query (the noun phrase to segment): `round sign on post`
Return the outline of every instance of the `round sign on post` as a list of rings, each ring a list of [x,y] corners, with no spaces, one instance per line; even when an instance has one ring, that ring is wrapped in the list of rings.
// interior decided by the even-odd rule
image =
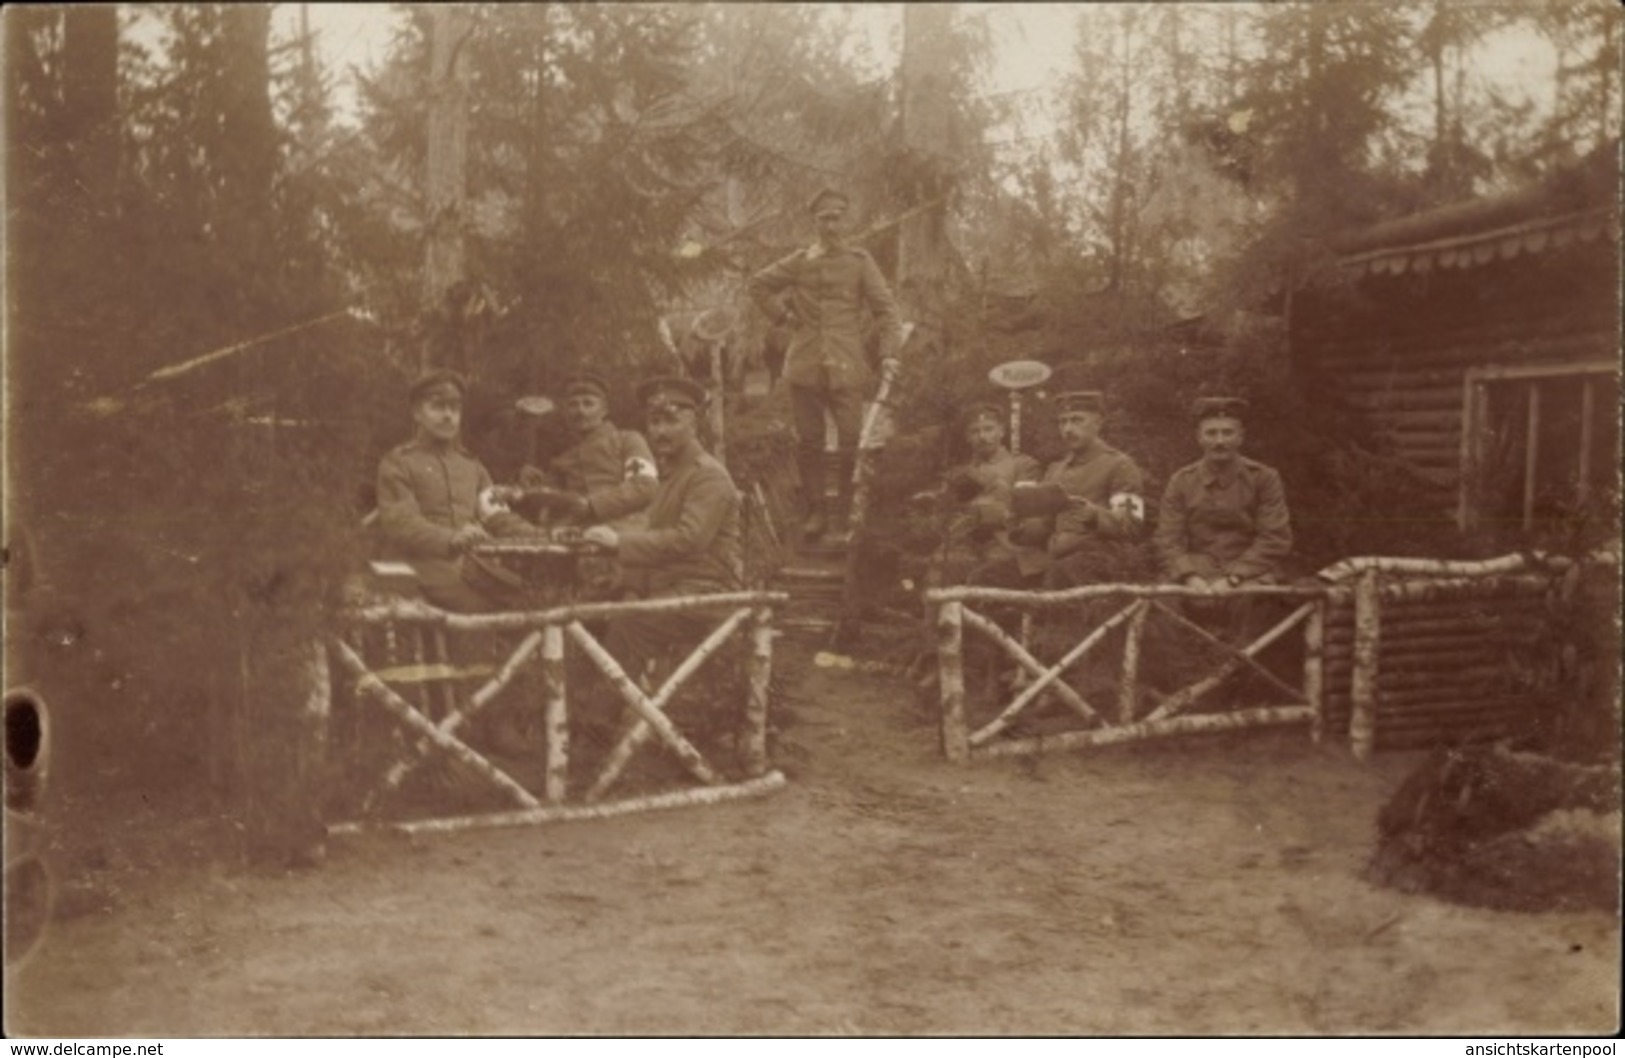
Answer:
[[[1048,380],[1053,372],[1050,366],[1040,361],[1028,360],[1019,360],[1002,363],[989,371],[989,380],[1003,389],[1018,390],[1039,385]]]
[[[1010,437],[1010,447],[1013,452],[1020,452],[1021,401],[1020,390],[1039,385],[1048,380],[1053,370],[1041,361],[1019,360],[1002,363],[989,371],[989,378],[992,383],[1010,391],[1011,412]]]

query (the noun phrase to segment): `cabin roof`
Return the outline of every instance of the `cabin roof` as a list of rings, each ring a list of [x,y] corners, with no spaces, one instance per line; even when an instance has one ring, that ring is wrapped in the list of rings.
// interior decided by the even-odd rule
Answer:
[[[1618,242],[1620,214],[1619,193],[1619,144],[1615,140],[1574,166],[1555,171],[1531,186],[1499,195],[1465,201],[1386,221],[1344,236],[1333,244],[1340,267],[1353,276],[1414,273],[1469,268],[1603,238]]]

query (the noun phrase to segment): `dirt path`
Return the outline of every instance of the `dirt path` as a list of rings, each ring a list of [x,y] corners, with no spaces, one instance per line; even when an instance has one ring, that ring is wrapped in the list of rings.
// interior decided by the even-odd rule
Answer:
[[[955,768],[939,760],[929,720],[908,702],[902,683],[802,666],[789,788],[760,801],[597,822],[408,839],[382,836],[337,841],[324,869],[273,877],[241,873],[158,871],[127,881],[120,897],[56,923],[43,949],[8,986],[7,1021],[12,1034],[123,1036],[425,1034],[1541,1034],[1610,1032],[1617,1024],[1620,934],[1612,915],[1495,914],[1373,888],[1358,879],[1378,806],[1412,761],[1396,756],[1359,767],[1340,749],[1315,750],[1299,731]]]

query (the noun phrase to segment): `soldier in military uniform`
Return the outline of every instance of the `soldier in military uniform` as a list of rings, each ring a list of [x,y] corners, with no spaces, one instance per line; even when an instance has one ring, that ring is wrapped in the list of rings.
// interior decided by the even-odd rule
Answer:
[[[1217,594],[1248,583],[1274,583],[1280,575],[1280,562],[1291,552],[1293,537],[1281,476],[1276,470],[1239,454],[1244,438],[1245,400],[1214,396],[1196,402],[1197,438],[1203,458],[1175,472],[1166,486],[1154,541],[1169,580]]]
[[[661,479],[647,511],[647,527],[621,529],[608,525],[595,525],[584,531],[584,538],[616,553],[627,581],[649,598],[740,590],[743,584],[740,495],[725,467],[702,448],[698,438],[698,415],[707,398],[704,389],[687,378],[665,377],[648,380],[637,388],[645,408],[649,442],[658,463]],[[607,646],[633,679],[645,676],[649,663],[677,647],[688,648],[714,624],[713,616],[692,612],[626,615],[611,621]]]
[[[645,438],[637,431],[619,429],[609,418],[608,382],[594,372],[580,372],[566,380],[562,410],[573,439],[572,445],[550,461],[547,471],[528,466],[521,471],[521,484],[539,496],[556,522],[578,525],[606,523],[622,528],[636,528],[643,523],[642,513],[649,504],[657,486],[656,464]]]
[[[376,488],[383,557],[404,560],[415,568],[425,598],[436,606],[464,613],[498,609],[503,600],[494,593],[502,585],[501,572],[472,561],[471,546],[495,537],[536,535],[538,529],[500,504],[490,502],[491,474],[460,444],[461,416],[467,382],[455,372],[439,369],[422,376],[409,390],[415,429],[414,438],[387,453],[379,463]]]
[[[1282,482],[1278,471],[1240,455],[1247,402],[1231,397],[1209,397],[1197,401],[1194,411],[1203,458],[1177,471],[1167,483],[1153,540],[1168,579],[1215,596],[1214,606],[1195,602],[1186,607],[1194,619],[1214,625],[1233,643],[1250,639],[1261,618],[1251,599],[1221,599],[1234,588],[1250,584],[1274,584],[1281,576],[1280,564],[1292,549],[1292,530]]]
[[[1123,565],[1114,553],[1138,539],[1144,526],[1143,474],[1133,459],[1100,439],[1105,397],[1097,391],[1075,391],[1057,395],[1058,425],[1067,453],[1048,466],[1039,484],[1016,484],[1012,491],[1012,509],[1017,521],[1009,536],[1017,546],[1015,556],[973,573],[975,583],[1015,587],[1060,589],[1102,579],[1102,571]]]
[[[979,403],[971,407],[965,418],[965,436],[972,456],[968,464],[954,469],[947,476],[947,493],[957,506],[948,525],[948,537],[942,577],[946,583],[959,583],[973,569],[1014,557],[1015,552],[1008,535],[1011,493],[1018,482],[1037,482],[1043,470],[1038,462],[1029,455],[1012,453],[1005,444],[1005,411],[994,403]]]
[[[836,530],[841,531],[849,509],[852,477],[865,400],[874,387],[874,376],[865,352],[864,313],[871,314],[879,331],[879,357],[883,370],[896,356],[902,338],[897,306],[877,265],[867,252],[843,241],[849,198],[840,192],[825,188],[808,205],[816,223],[817,239],[811,247],[795,252],[755,274],[748,283],[748,293],[776,327],[793,326],[783,374],[789,383],[794,426],[798,439],[798,467],[806,512],[803,536],[815,540],[830,527],[825,513],[824,466],[825,409],[829,411],[837,430],[841,482]]]

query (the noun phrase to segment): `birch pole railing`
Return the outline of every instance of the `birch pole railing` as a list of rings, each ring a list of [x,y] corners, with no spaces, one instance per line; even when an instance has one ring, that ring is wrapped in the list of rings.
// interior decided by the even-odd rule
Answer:
[[[1239,587],[1222,596],[1177,585],[1101,584],[1048,593],[976,587],[949,587],[927,592],[926,600],[936,613],[943,753],[952,761],[1112,744],[1175,734],[1308,722],[1318,737],[1324,726],[1320,716],[1325,685],[1322,649],[1327,601],[1339,590],[1317,585]],[[1158,694],[1146,679],[1145,635],[1153,619],[1195,638],[1224,657],[1215,670],[1173,691]],[[964,649],[967,633],[979,634],[1016,666],[1014,694],[990,719],[973,729],[967,721]],[[1269,599],[1297,604],[1290,613],[1243,645],[1231,644],[1167,604],[1184,598],[1208,602]],[[1056,614],[1092,601],[1125,604],[1082,633],[1053,663],[1040,660],[1026,641],[1035,613]],[[1097,706],[1062,676],[1095,654],[1118,628],[1124,629],[1113,697]],[[1195,714],[1191,707],[1239,673],[1246,673],[1285,695],[1285,703]],[[1086,727],[1023,737],[1005,737],[1039,701],[1059,701]],[[1257,660],[1262,651],[1296,631],[1304,640],[1301,686],[1294,687]],[[1013,635],[972,605],[1016,608],[1022,616],[1023,635]],[[1146,699],[1155,695],[1161,699],[1146,709]]]
[[[388,768],[362,806],[366,815],[430,757],[446,759],[499,793],[514,807],[507,811],[383,824],[409,833],[604,817],[638,810],[720,802],[764,793],[784,785],[783,774],[770,769],[767,746],[774,610],[789,600],[785,593],[760,591],[687,596],[633,602],[562,605],[544,610],[457,615],[414,600],[395,600],[354,610],[347,617],[352,641],[336,636],[326,644],[335,669],[349,680],[359,701],[371,701],[409,734],[406,755]],[[739,760],[731,777],[706,758],[666,712],[678,693],[730,640],[746,639],[744,702],[735,739]],[[652,693],[639,685],[585,625],[632,615],[720,611],[720,621]],[[542,789],[533,792],[461,737],[462,729],[535,664],[540,666],[538,713],[544,733]],[[567,804],[571,756],[569,733],[570,697],[565,653],[573,646],[607,682],[634,721],[604,759],[578,804]],[[368,629],[380,629],[386,642],[395,643],[404,631],[414,643],[443,641],[447,632],[493,637],[499,633],[522,635],[505,660],[494,668],[431,663],[415,653],[413,666],[375,669],[356,646]],[[641,747],[655,740],[679,760],[698,787],[602,802]],[[390,681],[415,683],[448,673],[488,677],[459,702],[448,684],[439,700],[424,692],[414,705]],[[354,833],[373,824],[356,820],[328,827],[332,833]],[[443,713],[437,721],[426,715],[432,702]]]
[[[1618,553],[1603,551],[1576,558],[1531,552],[1474,561],[1375,556],[1349,557],[1327,567],[1308,584],[1240,587],[1220,596],[1175,585],[1102,584],[1051,593],[954,586],[926,593],[937,627],[942,751],[951,760],[1093,746],[1188,732],[1227,730],[1308,720],[1315,742],[1347,735],[1353,753],[1362,760],[1382,748],[1438,744],[1511,733],[1536,703],[1519,681],[1513,652],[1537,653],[1550,602],[1589,567],[1618,568]],[[1169,604],[1179,600],[1272,599],[1297,606],[1245,645],[1228,643]],[[1195,639],[1223,656],[1212,672],[1161,695],[1148,685],[1147,628],[1153,625]],[[968,720],[965,645],[974,636],[991,643],[1013,669],[1011,696],[976,726]],[[1103,601],[1123,604],[1090,627],[1067,630],[1072,642],[1053,662],[1040,660],[1031,645],[1033,618]],[[1112,696],[1094,701],[1061,677],[1083,661],[1096,661],[1120,628],[1121,649]],[[1240,672],[1288,702],[1197,713],[1191,707]],[[1042,701],[1065,706],[1081,729],[1017,738],[1009,737]],[[1293,635],[1301,635],[1302,677],[1297,687],[1259,663],[1259,654]],[[976,608],[1008,607],[1020,615],[1019,635]]]

